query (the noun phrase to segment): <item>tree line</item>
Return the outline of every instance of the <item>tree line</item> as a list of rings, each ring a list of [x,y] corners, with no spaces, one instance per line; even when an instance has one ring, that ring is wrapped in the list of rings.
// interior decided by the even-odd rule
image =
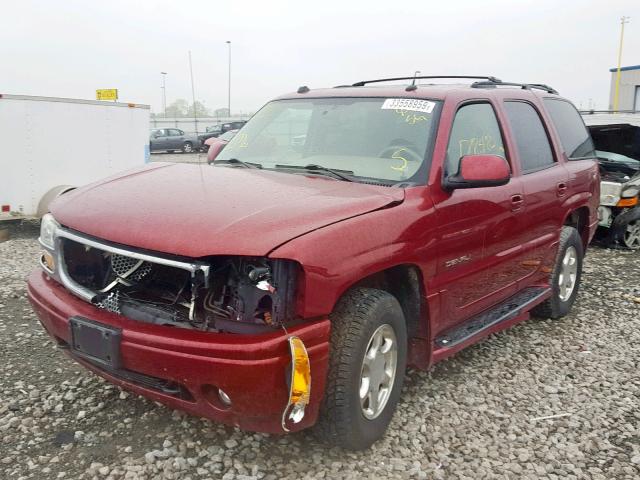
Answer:
[[[171,118],[190,117],[224,117],[229,116],[229,112],[227,108],[219,108],[212,111],[205,106],[204,102],[200,101],[196,101],[195,104],[184,99],[178,99],[166,106],[166,112],[151,113],[152,118],[162,118],[166,116]]]

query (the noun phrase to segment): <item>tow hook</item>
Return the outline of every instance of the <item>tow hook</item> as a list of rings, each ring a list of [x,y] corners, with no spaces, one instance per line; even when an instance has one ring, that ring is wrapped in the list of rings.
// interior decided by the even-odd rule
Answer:
[[[291,359],[291,370],[289,400],[282,416],[282,427],[285,432],[290,432],[285,423],[289,420],[295,424],[299,423],[304,418],[306,405],[309,405],[311,384],[310,365],[308,354],[305,345],[299,337],[295,336],[288,337]]]

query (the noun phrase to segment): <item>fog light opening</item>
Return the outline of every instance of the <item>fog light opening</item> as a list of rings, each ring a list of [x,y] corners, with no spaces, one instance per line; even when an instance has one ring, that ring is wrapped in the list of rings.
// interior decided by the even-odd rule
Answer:
[[[230,398],[222,389],[218,389],[218,396],[220,400],[226,407],[230,407],[232,402]]]
[[[203,385],[201,390],[207,402],[214,408],[221,411],[231,410],[232,402],[230,396],[224,391],[220,388],[214,385],[206,384],[208,385]]]

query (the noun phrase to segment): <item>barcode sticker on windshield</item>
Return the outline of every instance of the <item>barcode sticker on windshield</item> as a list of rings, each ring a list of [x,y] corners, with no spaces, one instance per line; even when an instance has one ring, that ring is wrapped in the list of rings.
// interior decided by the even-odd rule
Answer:
[[[426,100],[403,98],[390,98],[385,100],[380,109],[406,110],[427,113],[432,113],[436,103]]]

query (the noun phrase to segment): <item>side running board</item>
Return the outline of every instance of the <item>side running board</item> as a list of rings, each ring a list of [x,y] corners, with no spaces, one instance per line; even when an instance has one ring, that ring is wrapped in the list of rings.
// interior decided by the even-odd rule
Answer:
[[[435,343],[437,347],[452,347],[464,342],[482,331],[487,329],[499,323],[513,319],[528,310],[532,304],[534,304],[549,292],[551,288],[535,287],[530,287],[521,291],[508,299],[462,324],[447,331],[435,339]]]

